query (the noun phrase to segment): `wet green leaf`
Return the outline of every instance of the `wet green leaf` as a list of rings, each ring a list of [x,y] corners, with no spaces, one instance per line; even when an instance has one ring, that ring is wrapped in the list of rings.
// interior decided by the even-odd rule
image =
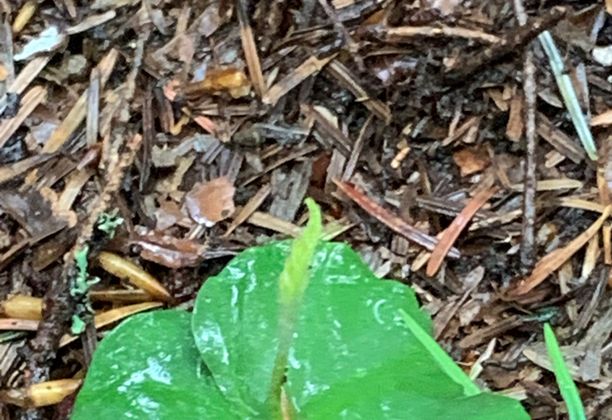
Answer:
[[[223,419],[242,418],[233,414],[233,410],[214,384],[194,345],[190,327],[190,314],[184,311],[166,310],[136,315],[124,322],[103,339],[95,354],[83,387],[78,395],[71,420],[80,420],[157,419]]]
[[[525,419],[529,418],[519,403],[508,398],[481,392],[431,337],[431,320],[420,310],[412,288],[397,282],[377,279],[349,246],[336,243],[318,243],[321,229],[319,208],[309,200],[311,219],[301,238],[250,249],[237,256],[218,276],[208,279],[198,295],[193,315],[179,311],[162,311],[136,316],[123,323],[106,337],[96,353],[83,388],[77,399],[73,418],[140,418],[147,419],[200,418],[281,419],[281,383],[287,397],[286,407],[295,419],[349,418],[354,419]]]
[[[377,279],[359,257],[346,244],[322,243],[317,248],[311,270],[310,283],[305,293],[288,359],[286,390],[300,418],[414,418],[529,419],[519,402],[490,394],[466,395],[463,384],[454,381],[432,353],[407,328],[400,311],[404,311],[421,328],[431,335],[431,320],[419,309],[413,290],[397,282]],[[278,343],[276,335],[278,322],[278,279],[289,251],[290,242],[282,242],[248,250],[239,255],[216,277],[209,279],[199,293],[194,310],[193,329],[196,344],[222,392],[228,399],[246,404],[256,411],[263,412]]]

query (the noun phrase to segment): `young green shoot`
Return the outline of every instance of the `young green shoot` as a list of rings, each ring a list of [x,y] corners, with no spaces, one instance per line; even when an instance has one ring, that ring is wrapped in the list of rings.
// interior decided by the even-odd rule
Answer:
[[[578,390],[564,361],[562,353],[553,330],[549,324],[545,322],[544,327],[544,335],[547,351],[552,363],[553,368],[556,379],[561,395],[566,403],[569,417],[570,420],[586,420],[584,409]]]
[[[322,234],[322,222],[320,207],[311,199],[309,198],[305,201],[309,211],[309,220],[300,237],[293,241],[290,253],[285,262],[279,281],[279,318],[278,347],[272,374],[271,387],[268,396],[269,405],[273,418],[282,418],[281,411],[281,393],[288,356],[292,341],[295,325],[302,301],[303,296],[309,282],[309,269],[314,256],[316,247]]]

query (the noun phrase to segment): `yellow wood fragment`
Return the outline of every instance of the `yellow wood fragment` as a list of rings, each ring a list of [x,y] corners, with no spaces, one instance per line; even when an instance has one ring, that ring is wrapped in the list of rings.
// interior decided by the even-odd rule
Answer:
[[[118,277],[127,281],[131,284],[145,291],[155,298],[165,302],[172,301],[172,297],[163,285],[151,275],[145,271],[139,266],[132,262],[114,253],[103,251],[98,255],[98,261],[104,270]]]
[[[0,303],[0,312],[9,318],[23,319],[28,320],[42,320],[43,300],[39,298],[23,295],[12,295]]]
[[[13,35],[16,35],[24,29],[34,15],[36,11],[37,7],[37,2],[33,0],[30,0],[23,4],[13,22],[12,29]]]
[[[26,388],[13,389],[0,391],[0,400],[25,408],[31,408],[48,406],[60,403],[64,399],[78,390],[82,383],[81,379],[62,379],[34,384]]]

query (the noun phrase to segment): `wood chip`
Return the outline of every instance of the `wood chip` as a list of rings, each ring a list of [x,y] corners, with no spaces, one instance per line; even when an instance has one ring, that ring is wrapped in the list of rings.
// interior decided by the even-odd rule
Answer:
[[[459,168],[462,176],[468,176],[481,171],[487,167],[490,163],[490,160],[485,150],[474,148],[464,148],[453,153],[453,159]]]
[[[581,162],[585,157],[585,152],[579,145],[563,132],[554,126],[550,120],[543,113],[536,113],[536,120],[537,124],[536,128],[537,134],[550,143],[555,149],[575,163]]]
[[[246,96],[250,93],[251,86],[248,78],[241,68],[216,68],[207,70],[206,77],[202,81],[190,83],[183,87],[183,92],[188,99],[195,99],[207,94],[216,94],[227,93],[234,98],[240,98]]]
[[[282,97],[309,77],[318,72],[335,57],[333,55],[323,59],[319,59],[313,56],[304,61],[301,65],[296,68],[283,79],[272,86],[268,90],[263,96],[262,99],[263,103],[270,105],[275,105]]]
[[[516,142],[520,140],[523,134],[524,129],[523,112],[523,97],[521,93],[517,92],[512,98],[510,105],[510,110],[507,124],[506,129],[506,137],[510,140]]]
[[[591,120],[591,125],[593,126],[612,125],[612,109],[610,109],[598,115],[593,117]]]
[[[174,269],[178,269],[186,267],[196,267],[203,261],[206,246],[193,240],[178,238],[162,233],[164,232],[148,231],[145,229],[139,230],[137,235],[129,240],[129,243],[138,246],[141,258],[148,261],[151,261],[163,266]]]
[[[3,147],[23,122],[34,110],[38,105],[46,99],[47,93],[47,89],[36,85],[28,91],[23,97],[19,111],[15,117],[0,122],[0,148]]]
[[[303,105],[301,108],[302,112],[308,119],[312,119],[315,123],[315,138],[323,146],[327,149],[338,149],[347,159],[350,155],[353,142],[338,126],[337,119],[329,110],[323,107],[319,106]]]
[[[29,0],[23,4],[13,22],[12,27],[13,34],[16,35],[23,30],[30,20],[34,15],[37,9],[37,2],[33,0]]]

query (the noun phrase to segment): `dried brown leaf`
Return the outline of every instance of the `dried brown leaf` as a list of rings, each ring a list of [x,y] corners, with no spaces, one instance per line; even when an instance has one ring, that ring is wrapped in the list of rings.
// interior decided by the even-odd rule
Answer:
[[[234,213],[235,208],[233,199],[235,191],[235,187],[227,177],[223,176],[204,183],[196,183],[192,189],[185,197],[185,206],[192,219],[198,223],[210,227],[216,223],[229,217]]]

